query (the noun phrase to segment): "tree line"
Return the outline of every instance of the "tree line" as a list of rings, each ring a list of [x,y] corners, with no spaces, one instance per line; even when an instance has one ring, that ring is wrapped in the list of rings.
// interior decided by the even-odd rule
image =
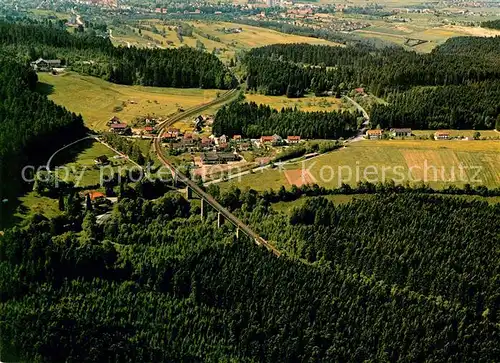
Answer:
[[[138,144],[133,141],[115,134],[111,133],[103,133],[101,136],[102,140],[107,143],[114,148],[128,156],[138,164],[142,166],[145,165],[147,160]]]
[[[0,22],[0,43],[21,54],[27,60],[34,60],[40,57],[62,59],[64,64],[81,73],[99,77],[111,82],[120,84],[185,88],[211,88],[228,89],[234,87],[237,82],[225,65],[214,55],[187,47],[176,49],[145,49],[118,47],[114,47],[109,39],[87,33],[77,34],[70,34],[64,29],[50,22],[43,23],[31,22],[10,23]]]
[[[356,133],[359,114],[344,111],[322,112],[305,112],[290,108],[283,108],[280,112],[266,105],[258,105],[253,102],[248,103],[235,101],[223,107],[217,112],[213,125],[213,133],[219,136],[223,134],[230,136],[237,134],[247,138],[259,138],[263,136],[277,134],[282,137],[297,135],[307,139],[337,139],[350,137]]]
[[[374,199],[338,206],[320,198],[310,200],[287,216],[273,212],[252,190],[240,192],[237,198],[241,206],[236,212],[286,253],[278,259],[243,238],[236,240],[230,226],[216,227],[216,213],[209,213],[205,222],[199,219],[199,207],[176,194],[169,194],[155,201],[124,197],[117,205],[108,221],[99,224],[91,211],[76,220],[65,215],[51,220],[35,215],[28,225],[10,230],[0,239],[1,341],[3,350],[18,358],[33,361],[255,361],[407,361],[472,361],[478,357],[493,362],[500,353],[498,342],[498,258],[492,251],[498,243],[498,206],[418,194],[378,195]],[[312,263],[306,264],[293,257],[300,256]]]
[[[84,134],[85,130],[81,116],[72,113],[48,100],[45,96],[36,92],[37,76],[30,68],[19,63],[12,59],[0,48],[0,191],[0,201],[14,196],[21,190],[22,183],[21,172],[24,166],[44,164],[53,152]],[[29,172],[26,177],[32,177]]]
[[[481,26],[487,28],[495,29],[500,30],[500,20],[494,20],[490,21],[486,21],[481,23]]]

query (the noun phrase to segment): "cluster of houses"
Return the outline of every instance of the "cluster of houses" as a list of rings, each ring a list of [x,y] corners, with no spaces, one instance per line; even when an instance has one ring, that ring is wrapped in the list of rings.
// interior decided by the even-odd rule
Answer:
[[[393,128],[387,133],[389,137],[397,138],[400,137],[412,137],[412,129],[408,128]],[[366,138],[370,140],[375,140],[382,139],[384,135],[384,130],[379,129],[366,130]],[[450,132],[445,130],[439,130],[434,133],[434,140],[450,140],[451,136]]]
[[[285,144],[296,144],[300,143],[302,137],[298,136],[288,136],[285,143],[285,141],[282,137],[276,134],[275,134],[271,136],[262,136],[259,140],[259,146],[263,146],[267,144],[274,145],[272,146],[277,146]]]
[[[398,137],[411,137],[412,135],[412,130],[409,128],[392,128],[391,130],[390,128],[388,135],[395,138]],[[370,129],[372,130],[367,130],[366,134],[366,138],[372,140],[382,139],[384,134],[384,130],[380,129]]]

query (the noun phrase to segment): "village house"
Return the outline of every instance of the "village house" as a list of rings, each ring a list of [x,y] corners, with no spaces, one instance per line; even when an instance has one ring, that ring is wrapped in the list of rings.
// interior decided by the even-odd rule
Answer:
[[[127,126],[129,125],[122,123],[114,123],[116,124],[111,124],[111,128],[110,131],[116,134],[124,135],[130,132],[130,127]]]
[[[107,126],[111,126],[113,124],[120,124],[122,123],[120,119],[116,116],[113,117],[107,122]]]
[[[234,153],[219,153],[213,152],[211,153],[203,153],[201,156],[201,160],[204,165],[208,165],[223,164],[230,162],[239,161],[240,159],[239,155]]]
[[[177,138],[176,134],[172,133],[167,131],[168,132],[163,133],[161,137],[164,140],[162,141],[170,142],[175,141]]]
[[[174,135],[174,137],[178,137],[180,133],[180,129],[176,128],[168,128],[167,131],[167,133]]]
[[[233,135],[233,141],[240,142],[242,140],[242,136],[240,135]]]
[[[201,147],[204,148],[209,148],[213,146],[213,140],[207,137],[202,137],[201,140]]]
[[[437,140],[448,140],[450,137],[450,132],[446,131],[436,131],[434,135],[434,139]]]
[[[181,144],[185,147],[191,147],[198,146],[199,142],[199,139],[192,134],[190,133],[186,133],[183,138],[181,142]]]
[[[230,147],[228,143],[219,143],[216,148],[217,148],[218,151],[226,151],[230,149]]]
[[[218,140],[218,144],[227,144],[228,140],[226,135],[223,135],[219,137]]]
[[[287,139],[287,143],[290,144],[296,144],[300,142],[301,138],[300,136],[288,136]]]
[[[150,134],[154,131],[154,127],[150,126],[148,126],[144,128],[144,133],[146,134]]]
[[[104,165],[105,165],[109,164],[109,160],[107,156],[106,155],[103,155],[99,156],[95,159],[94,160],[95,164],[99,166]]]
[[[372,130],[368,130],[366,133],[366,138],[372,140],[382,139],[383,131],[384,130],[378,129],[374,129]]]
[[[247,142],[243,143],[241,143],[238,145],[238,149],[241,151],[247,151],[251,148],[251,144]]]
[[[412,132],[411,128],[393,128],[390,130],[392,138],[393,137],[408,137],[412,136]]]
[[[272,136],[261,136],[260,141],[261,144],[267,144],[269,143],[273,145],[278,145],[282,143],[283,141],[283,140],[280,135],[275,134]]]
[[[61,65],[61,60],[45,60],[41,58],[39,58],[39,59],[33,62],[31,62],[31,67],[36,71],[44,72],[48,72],[53,70],[53,68],[59,68]]]
[[[274,140],[273,136],[261,136],[260,141],[261,144],[272,143],[274,142]]]
[[[360,87],[361,88],[356,88],[355,91],[357,94],[364,95],[365,93],[365,92],[364,88]]]

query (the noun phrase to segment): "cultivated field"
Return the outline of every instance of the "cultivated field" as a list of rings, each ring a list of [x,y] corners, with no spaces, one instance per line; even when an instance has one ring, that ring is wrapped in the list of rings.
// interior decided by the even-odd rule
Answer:
[[[236,51],[273,44],[282,43],[303,43],[329,45],[339,45],[336,43],[320,39],[282,33],[268,29],[233,23],[192,21],[188,23],[196,29],[192,36],[184,36],[182,43],[178,38],[174,27],[159,20],[150,20],[140,20],[140,27],[145,28],[152,29],[152,26],[161,31],[167,34],[164,36],[149,30],[141,29],[141,35],[136,27],[129,25],[122,26],[118,28],[114,27],[112,41],[117,45],[148,47],[173,48],[183,46],[196,47],[201,42],[206,50],[210,52],[216,50],[216,54],[222,59],[227,61],[234,57]],[[220,30],[224,28],[232,29],[237,28],[242,28],[242,33],[226,33]],[[205,34],[212,39],[208,39]]]
[[[317,97],[313,95],[307,95],[302,98],[288,98],[285,96],[269,96],[258,94],[246,94],[245,96],[248,102],[254,102],[258,104],[264,104],[281,111],[282,108],[292,108],[297,107],[298,110],[310,112],[317,111],[332,111],[342,109],[342,99],[337,99],[333,97]]]
[[[44,92],[49,93],[49,99],[65,107],[71,111],[82,115],[87,126],[96,130],[107,130],[106,122],[115,115],[128,124],[137,117],[149,115],[159,117],[166,117],[176,112],[179,107],[186,108],[210,101],[216,97],[218,90],[186,89],[164,88],[116,85],[98,78],[79,75],[74,73],[68,73],[55,76],[47,73],[39,73],[40,88]]]
[[[284,170],[278,168],[272,169],[242,177],[240,181],[231,181],[223,185],[235,184],[241,187],[250,187],[258,190],[277,189],[283,185],[289,188],[290,184],[286,177],[285,170],[297,170],[303,167],[309,171],[318,184],[327,187],[337,187],[344,182],[354,186],[359,181],[380,182],[394,180],[401,183],[408,182],[412,184],[418,184],[423,180],[432,187],[441,188],[451,185],[462,186],[467,183],[474,185],[485,185],[489,187],[500,187],[500,141],[473,141],[391,140],[386,141],[363,141],[352,144],[345,148],[302,162],[285,165]]]

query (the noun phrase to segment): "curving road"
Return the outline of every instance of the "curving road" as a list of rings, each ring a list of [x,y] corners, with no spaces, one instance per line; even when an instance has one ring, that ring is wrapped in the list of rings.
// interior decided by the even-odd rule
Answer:
[[[279,257],[282,253],[261,237],[248,226],[219,203],[210,195],[203,190],[195,183],[182,173],[165,158],[161,149],[161,137],[156,137],[154,143],[154,151],[163,164],[172,172],[172,174],[177,176],[177,180],[185,185],[196,193],[216,210],[223,215],[224,218],[255,241],[256,244],[264,246],[275,255]],[[239,91],[234,89],[224,93],[218,98],[208,103],[202,104],[188,109],[184,112],[176,114],[170,119],[165,121],[158,126],[158,135],[161,136],[163,130],[167,127],[185,118],[199,113],[209,107],[220,103],[226,101]]]

